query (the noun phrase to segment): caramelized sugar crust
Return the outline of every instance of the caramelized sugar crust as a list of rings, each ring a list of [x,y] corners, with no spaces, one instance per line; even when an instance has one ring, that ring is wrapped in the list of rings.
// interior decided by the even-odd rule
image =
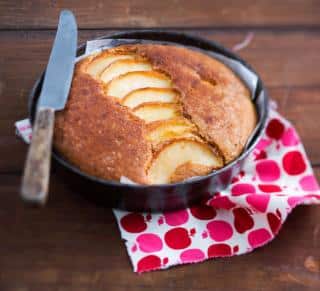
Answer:
[[[77,64],[67,105],[63,111],[57,113],[55,127],[54,146],[69,161],[91,175],[110,180],[119,180],[122,175],[140,184],[157,184],[177,182],[193,176],[205,175],[238,157],[247,141],[256,124],[256,112],[248,90],[239,78],[223,64],[209,56],[186,48],[164,45],[149,44],[120,46],[95,55],[88,56]],[[182,155],[185,151],[189,158]]]
[[[84,171],[92,175],[106,179],[118,180],[122,176],[126,176],[133,180],[142,183],[148,183],[145,170],[152,156],[151,144],[146,138],[146,128],[144,122],[130,112],[128,108],[119,104],[115,98],[105,97],[102,84],[97,82],[87,74],[77,72],[73,80],[70,95],[66,107],[63,111],[56,113],[54,144],[57,150],[61,153],[70,161]]]

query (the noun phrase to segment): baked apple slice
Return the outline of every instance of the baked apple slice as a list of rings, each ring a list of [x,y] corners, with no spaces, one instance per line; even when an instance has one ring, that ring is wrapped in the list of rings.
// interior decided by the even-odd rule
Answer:
[[[178,94],[179,94],[176,90],[168,88],[141,88],[143,89],[138,89],[133,91],[125,96],[122,100],[122,104],[128,107],[133,108],[143,103],[150,102],[159,102],[172,103],[176,103],[178,99]]]
[[[100,78],[103,82],[107,83],[113,79],[119,76],[129,72],[138,71],[151,71],[152,67],[149,62],[145,61],[146,60],[130,59],[123,59],[121,60],[117,60],[113,62],[101,73]]]
[[[106,94],[121,99],[130,92],[140,88],[154,87],[157,88],[171,88],[172,84],[171,80],[165,75],[161,73],[153,71],[149,71],[145,72],[130,72],[120,76],[110,81],[107,85],[106,90]]]
[[[167,103],[144,103],[140,105],[133,109],[133,113],[140,118],[144,120],[148,123],[153,122],[159,120],[164,120],[179,117],[181,114],[179,106],[177,104]]]
[[[162,143],[172,139],[184,137],[188,137],[197,138],[195,134],[197,128],[190,122],[186,119],[181,117],[167,120],[156,121],[148,124],[148,132],[147,137],[152,143],[155,146]]]
[[[222,167],[223,165],[222,159],[210,148],[210,146],[202,142],[191,139],[181,139],[177,140],[174,140],[170,143],[165,144],[156,152],[147,172],[151,184],[159,184],[170,183],[177,168],[187,163],[196,164],[198,168],[200,165],[207,168],[208,172],[212,171],[213,169]],[[193,172],[189,169],[191,174]]]
[[[101,54],[96,57],[87,65],[86,70],[87,73],[94,77],[98,77],[105,69],[107,67],[112,63],[118,60],[130,59],[134,59],[136,57],[133,55],[120,54],[116,54],[108,53],[107,52]]]

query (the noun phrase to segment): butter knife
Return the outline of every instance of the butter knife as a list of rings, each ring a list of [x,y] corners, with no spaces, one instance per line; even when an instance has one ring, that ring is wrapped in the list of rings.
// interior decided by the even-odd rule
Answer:
[[[48,190],[52,142],[54,123],[54,112],[64,108],[69,94],[74,68],[77,48],[77,26],[75,18],[72,12],[68,10],[63,10],[60,14],[58,28],[45,74],[42,90],[38,101],[32,136],[31,144],[28,151],[22,182],[21,193],[23,200],[39,205],[45,204],[48,196]]]

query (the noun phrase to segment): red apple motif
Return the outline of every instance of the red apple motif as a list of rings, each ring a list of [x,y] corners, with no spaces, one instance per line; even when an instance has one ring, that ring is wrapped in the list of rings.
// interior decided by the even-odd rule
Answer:
[[[300,152],[298,151],[293,151],[286,153],[284,157],[282,162],[284,170],[290,175],[298,175],[303,173],[306,169],[306,165],[304,159],[304,158]]]
[[[279,216],[273,213],[269,213],[268,212],[267,217],[269,224],[271,231],[272,229],[273,234],[275,234],[279,231],[281,224],[281,220]]]
[[[255,159],[256,160],[260,160],[268,158],[267,157],[267,153],[263,150],[260,151],[260,152],[256,154]]]
[[[158,256],[154,255],[149,255],[140,259],[137,265],[137,270],[139,273],[142,272],[149,271],[153,270],[158,269],[161,267],[161,260]]]
[[[164,239],[166,243],[170,248],[175,249],[182,249],[186,248],[191,244],[191,240],[189,236],[188,232],[185,228],[179,227],[175,228],[174,228],[166,232]]]
[[[120,223],[120,224],[125,231],[132,233],[139,233],[144,231],[147,227],[146,223],[145,223],[143,215],[136,213],[130,213],[121,218]]]
[[[208,255],[209,258],[216,257],[221,257],[230,256],[232,255],[232,251],[231,247],[227,244],[220,243],[218,244],[213,244],[210,246],[209,247],[207,251]]]
[[[213,219],[216,215],[216,211],[213,207],[205,205],[201,205],[197,206],[194,206],[190,208],[191,214],[196,218],[202,220],[208,220]]]
[[[268,193],[281,192],[282,190],[278,185],[268,184],[259,184],[258,187],[262,192]]]
[[[266,134],[271,138],[275,138],[273,139],[279,140],[282,136],[284,132],[284,125],[277,119],[272,119],[268,124],[266,130]]]
[[[254,226],[254,222],[252,217],[245,208],[235,208],[234,210],[233,208],[234,222],[234,226],[238,233],[243,233],[250,229]]]

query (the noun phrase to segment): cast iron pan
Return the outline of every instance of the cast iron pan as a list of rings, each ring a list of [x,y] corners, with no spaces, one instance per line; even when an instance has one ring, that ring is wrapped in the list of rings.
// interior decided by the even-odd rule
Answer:
[[[241,169],[242,165],[259,140],[265,127],[268,111],[268,98],[264,85],[259,78],[257,92],[253,99],[257,109],[258,115],[258,125],[254,135],[251,139],[244,152],[234,161],[223,168],[208,175],[197,178],[193,180],[172,184],[147,186],[122,184],[118,182],[105,180],[89,175],[83,172],[64,159],[60,154],[53,149],[52,155],[54,160],[53,166],[55,171],[59,173],[63,182],[74,191],[84,194],[87,198],[98,203],[103,206],[112,207],[133,211],[160,211],[177,209],[186,207],[198,202],[208,197],[210,193],[218,192],[227,186],[230,182],[233,176],[237,175]],[[191,46],[219,53],[239,61],[248,68],[254,72],[252,68],[237,56],[217,43],[181,33],[156,30],[133,31],[129,31],[114,33],[101,38],[124,39],[137,39],[152,40],[177,43],[179,45]],[[37,101],[40,93],[43,79],[43,73],[35,84],[31,92],[29,100],[29,116],[32,123],[34,118]],[[78,49],[78,56],[82,55],[85,50],[85,45],[81,45]],[[259,94],[264,90],[266,94]]]

